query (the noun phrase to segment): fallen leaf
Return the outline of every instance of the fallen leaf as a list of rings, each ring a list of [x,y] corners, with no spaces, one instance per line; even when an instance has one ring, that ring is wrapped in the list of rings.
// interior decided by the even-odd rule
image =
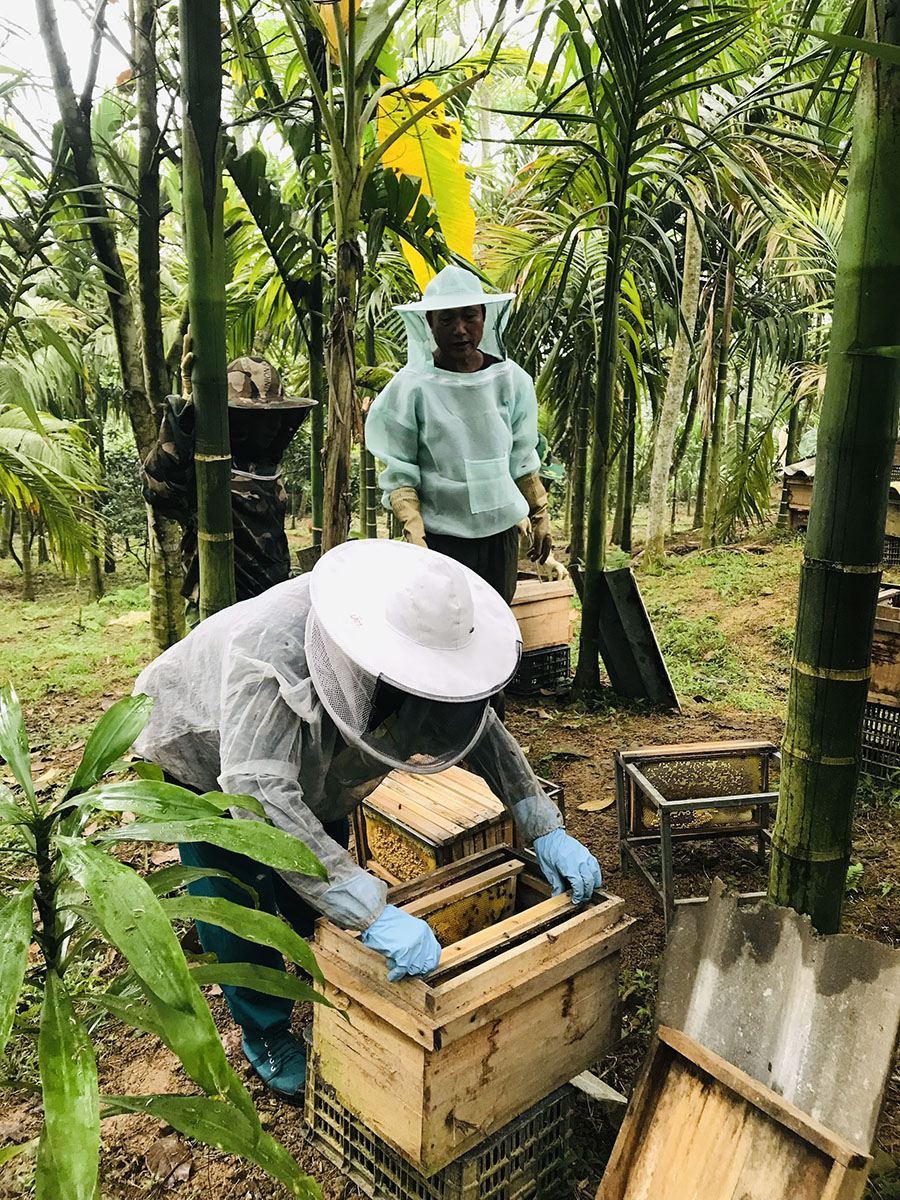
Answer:
[[[221,1039],[223,1047],[227,1056],[233,1056],[241,1051],[241,1038],[242,1036],[240,1028],[232,1028],[222,1035]]]
[[[589,758],[589,755],[581,752],[570,746],[560,746],[552,749],[553,756],[560,759],[581,760]]]
[[[189,1179],[193,1171],[194,1161],[189,1147],[175,1135],[157,1139],[149,1148],[145,1155],[146,1165],[154,1176],[163,1181],[167,1190]]]
[[[172,863],[179,861],[179,852],[176,846],[163,849],[158,849],[151,852],[150,857],[150,861],[155,865],[162,865]]]
[[[602,811],[608,808],[615,802],[615,795],[611,795],[607,797],[601,797],[589,800],[577,806],[580,811],[595,812]]]
[[[537,715],[540,719],[545,720],[551,720],[551,714],[547,710],[543,709],[537,709]]]

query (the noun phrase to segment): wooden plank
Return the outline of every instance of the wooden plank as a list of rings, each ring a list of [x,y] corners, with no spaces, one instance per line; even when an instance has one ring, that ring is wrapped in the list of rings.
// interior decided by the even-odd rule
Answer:
[[[661,746],[646,746],[615,752],[615,757],[624,764],[642,760],[650,762],[661,761],[688,756],[705,757],[752,755],[764,751],[776,751],[777,747],[770,741],[739,740],[733,741],[686,743]]]
[[[435,1033],[433,1024],[424,1013],[401,1003],[402,989],[387,981],[387,966],[384,957],[380,955],[382,962],[382,973],[380,978],[376,976],[367,978],[365,990],[365,1006],[424,1049],[433,1049],[435,1045]],[[326,997],[341,1008],[347,1007],[343,997],[359,999],[359,979],[339,956],[316,946],[315,951],[317,960],[326,978]]]
[[[524,870],[524,863],[508,863],[496,866],[402,904],[403,910],[416,917],[424,917],[461,899],[467,898],[496,884],[517,876]]]
[[[514,608],[520,604],[533,602],[537,599],[547,599],[565,596],[570,599],[575,595],[575,589],[568,580],[520,580],[517,584],[514,596],[510,606]]]
[[[755,807],[761,804],[769,805],[778,802],[779,792],[761,792],[709,797],[691,798],[680,800],[664,801],[665,808],[672,813],[684,811],[727,808],[743,809]]]
[[[388,902],[398,907],[403,907],[406,902],[464,878],[474,873],[502,863],[517,862],[528,862],[528,856],[507,846],[501,846],[489,849],[465,861],[453,862],[439,868],[427,877],[409,881],[390,891],[388,895]]]
[[[657,1031],[658,1039],[773,1119],[801,1137],[829,1157],[855,1170],[865,1166],[869,1156],[770,1089],[680,1031],[662,1026]]]
[[[402,780],[393,780],[390,789],[385,789],[379,799],[379,806],[393,818],[403,822],[410,828],[423,833],[430,838],[441,843],[459,836],[464,830],[464,826],[454,819],[440,812],[429,804],[427,799],[419,795]],[[371,803],[373,792],[367,799],[365,803],[372,807]]]

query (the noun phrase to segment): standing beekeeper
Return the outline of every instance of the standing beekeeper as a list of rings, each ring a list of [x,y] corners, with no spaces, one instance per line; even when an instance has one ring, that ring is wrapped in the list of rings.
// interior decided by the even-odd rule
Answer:
[[[386,465],[379,478],[384,506],[394,512],[409,542],[439,551],[474,570],[510,602],[516,587],[520,522],[527,518],[531,528],[530,558],[544,563],[552,548],[546,491],[539,477],[537,403],[532,378],[506,355],[503,336],[514,294],[487,294],[473,272],[448,265],[429,282],[420,301],[399,306],[408,338],[408,361],[376,399],[366,417],[365,446]]]
[[[213,789],[258,797],[272,823],[305,842],[327,868],[328,880],[274,870],[206,843],[181,846],[182,862],[232,874],[255,889],[265,910],[280,913],[305,936],[320,913],[346,928],[361,929],[363,943],[385,956],[391,981],[434,970],[441,950],[427,923],[386,904],[386,884],[357,865],[347,851],[348,815],[393,768],[420,773],[436,773],[462,760],[485,780],[510,810],[556,893],[571,885],[574,904],[586,900],[601,881],[597,860],[563,830],[559,810],[545,795],[518,745],[489,707],[489,700],[515,673],[521,650],[517,623],[500,597],[473,572],[422,547],[372,540],[343,544],[323,556],[313,571],[215,614],[141,672],[134,689],[155,699],[150,719],[134,748],[161,766],[169,779],[200,792]],[[303,1047],[289,1032],[292,1001],[241,988],[223,987],[232,1015],[241,1028],[244,1053],[262,1079],[287,1101],[302,1097],[306,1065]],[[202,945],[222,962],[247,962],[285,969],[277,952],[236,937],[218,926],[198,924]],[[246,891],[227,879],[212,876],[189,885],[192,892],[249,904]]]

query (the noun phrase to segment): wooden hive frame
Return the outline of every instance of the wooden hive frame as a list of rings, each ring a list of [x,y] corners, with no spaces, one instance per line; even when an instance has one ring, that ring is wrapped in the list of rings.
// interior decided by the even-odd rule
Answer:
[[[314,948],[336,1010],[316,1007],[313,1046],[315,1068],[347,1108],[426,1176],[444,1167],[547,1094],[596,1062],[618,1036],[618,969],[620,952],[632,932],[622,900],[602,892],[575,909],[568,894],[552,898],[532,856],[503,847],[448,866],[389,893],[389,902],[429,921],[446,942],[438,968],[427,980],[412,978],[388,984],[383,956],[363,946],[359,935],[320,919]]]
[[[520,628],[524,652],[570,643],[570,620],[571,598],[576,594],[572,585],[568,579],[558,581],[534,579],[523,579],[518,582],[511,606]]]

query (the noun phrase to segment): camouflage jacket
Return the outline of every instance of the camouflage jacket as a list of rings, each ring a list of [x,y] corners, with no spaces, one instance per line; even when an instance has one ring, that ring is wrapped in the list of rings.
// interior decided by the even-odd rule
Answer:
[[[270,587],[289,578],[291,574],[289,550],[284,530],[287,496],[279,473],[271,467],[249,463],[241,471],[233,466],[231,480],[236,596],[238,602],[259,595]],[[145,500],[156,512],[177,522],[183,527],[182,556],[185,578],[181,595],[194,602],[199,602],[199,569],[197,539],[197,504],[192,421],[185,421],[181,398],[170,397],[170,404],[162,420],[157,441],[144,463],[142,473],[142,489]]]

